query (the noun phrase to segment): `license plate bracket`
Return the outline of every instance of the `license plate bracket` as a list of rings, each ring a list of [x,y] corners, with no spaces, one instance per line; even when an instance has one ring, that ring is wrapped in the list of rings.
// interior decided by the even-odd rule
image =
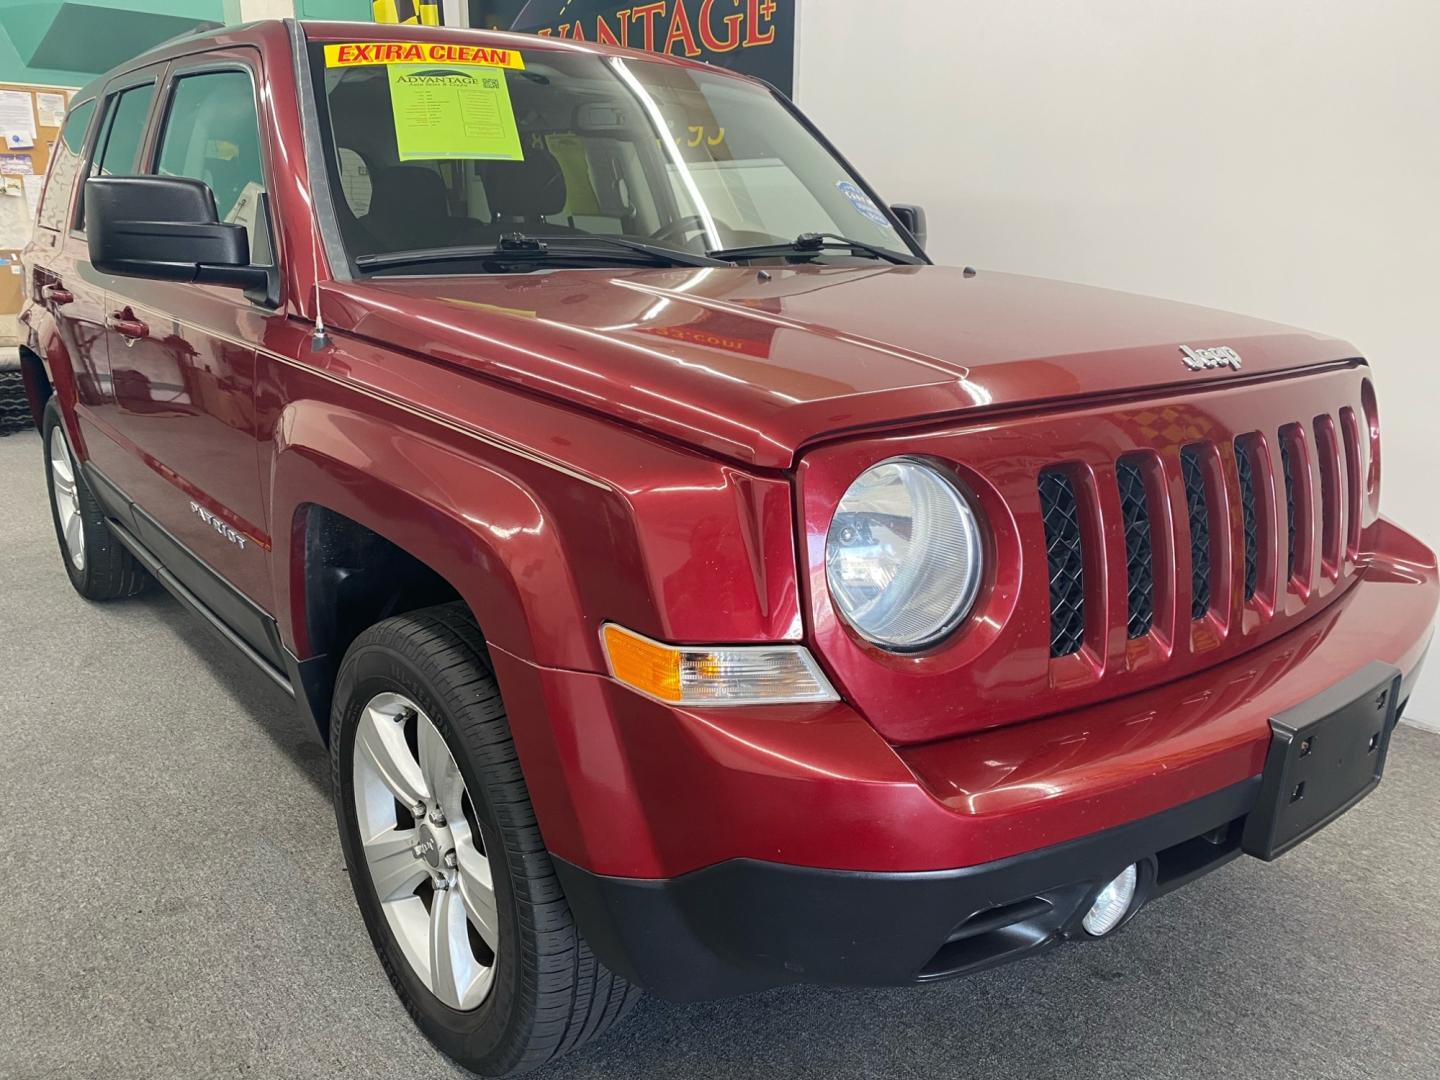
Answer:
[[[1323,693],[1270,719],[1272,735],[1257,802],[1246,820],[1242,840],[1244,852],[1271,862],[1329,824],[1371,792],[1379,784],[1397,714],[1402,673],[1377,660]]]

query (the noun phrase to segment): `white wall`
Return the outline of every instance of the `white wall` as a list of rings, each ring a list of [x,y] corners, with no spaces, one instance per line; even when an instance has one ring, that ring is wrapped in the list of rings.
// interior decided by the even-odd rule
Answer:
[[[929,213],[931,254],[939,261],[1056,277],[1197,302],[1321,330],[1353,341],[1377,369],[1384,445],[1383,509],[1434,546],[1440,545],[1440,60],[1440,4],[1433,0],[1288,0],[1047,0],[967,2],[932,0],[802,0],[797,75],[797,100],[888,200],[923,203]],[[1411,705],[1411,715],[1440,724],[1440,673],[1431,670]]]
[[[238,22],[246,22],[277,18],[295,18],[295,0],[234,0],[234,6],[238,9],[232,20]],[[227,9],[227,20],[231,14]]]

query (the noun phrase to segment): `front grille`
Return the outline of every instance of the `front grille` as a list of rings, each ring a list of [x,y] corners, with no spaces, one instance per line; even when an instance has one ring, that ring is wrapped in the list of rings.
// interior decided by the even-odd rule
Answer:
[[[1235,440],[1234,446],[1241,501],[1244,550],[1244,597],[1248,601],[1255,597],[1258,583],[1259,526],[1253,469],[1251,457],[1255,450],[1256,442],[1254,436],[1244,436]]]
[[[1051,657],[1067,656],[1078,652],[1083,642],[1085,626],[1084,565],[1079,507],[1074,484],[1069,474],[1057,469],[1048,469],[1039,474],[1038,487],[1047,547],[1051,617]]]
[[[1293,578],[1296,570],[1297,536],[1295,477],[1292,464],[1293,458],[1288,434],[1282,430],[1279,440],[1286,504],[1287,550],[1287,578]]]
[[[1208,504],[1201,447],[1188,445],[1182,451],[1181,458],[1189,524],[1192,572],[1192,594],[1191,617],[1196,620],[1202,619],[1209,610],[1211,602],[1211,543]]]
[[[1315,416],[1313,423],[1314,445],[1320,476],[1319,494],[1320,498],[1321,554],[1324,573],[1333,577],[1338,571],[1342,543],[1340,517],[1341,503],[1340,454],[1333,422],[1329,415]]]
[[[954,634],[921,656],[889,662],[834,617],[834,601],[824,588],[804,590],[817,647],[868,717],[919,766],[946,775],[950,752],[937,741],[1052,716],[1058,743],[1040,746],[1036,753],[1063,753],[1070,735],[1132,745],[1154,730],[1142,695],[1166,684],[1199,688],[1177,694],[1168,722],[1176,731],[1204,724],[1229,702],[1259,701],[1284,667],[1257,665],[1257,651],[1288,639],[1297,657],[1323,639],[1330,617],[1364,575],[1383,527],[1375,518],[1378,487],[1372,491],[1368,369],[1358,363],[1315,364],[1298,373],[1205,379],[1152,393],[1101,394],[1098,385],[1082,400],[999,408],[809,447],[797,476],[794,510],[805,572],[815,573],[809,540],[831,527],[840,494],[865,465],[897,455],[940,463],[976,506],[985,534],[988,573],[974,612]],[[1338,450],[1340,561],[1333,569],[1322,557],[1322,467],[1312,425],[1315,416],[1330,417]],[[1295,574],[1287,578],[1287,501],[1280,451],[1282,430],[1290,441],[1294,506]],[[1204,617],[1195,620],[1191,511],[1202,492],[1207,543],[1198,544]]]
[[[1127,584],[1127,634],[1132,640],[1148,634],[1154,622],[1154,560],[1148,500],[1144,471],[1138,462],[1122,460],[1118,463],[1116,472],[1126,544]]]
[[[1361,516],[1361,470],[1359,444],[1359,422],[1353,409],[1347,406],[1340,410],[1341,425],[1345,459],[1346,506],[1347,510],[1346,555],[1353,560],[1358,555],[1360,548]]]
[[[1190,587],[1189,622],[1199,623],[1213,612],[1217,624],[1199,633],[1227,634],[1236,604],[1271,604],[1286,587],[1308,596],[1321,577],[1337,582],[1360,547],[1361,486],[1360,433],[1354,412],[1314,418],[1314,448],[1305,444],[1310,425],[1290,424],[1231,437],[1234,467],[1213,440],[1185,444],[1175,458],[1151,451],[1124,454],[1113,462],[1120,527],[1106,526],[1104,504],[1085,483],[1090,473],[1071,464],[1042,469],[1037,476],[1049,569],[1050,656],[1059,658],[1079,653],[1086,641],[1101,641],[1120,620],[1120,611],[1110,611],[1104,575],[1087,582],[1085,567],[1104,563],[1112,577],[1125,574],[1125,638],[1136,643],[1184,618],[1174,578],[1162,564],[1174,559],[1182,576],[1187,552]],[[1285,556],[1277,569],[1275,556],[1277,532],[1284,527]],[[1115,536],[1113,550],[1087,551],[1085,545]],[[1321,559],[1313,567],[1308,545],[1318,537]],[[1312,483],[1305,466],[1313,452],[1319,483]],[[1279,447],[1279,476],[1267,449],[1272,440]],[[1173,510],[1168,504],[1176,466],[1180,474]],[[1086,526],[1086,514],[1097,515],[1095,527]],[[1283,482],[1284,508],[1277,499]]]

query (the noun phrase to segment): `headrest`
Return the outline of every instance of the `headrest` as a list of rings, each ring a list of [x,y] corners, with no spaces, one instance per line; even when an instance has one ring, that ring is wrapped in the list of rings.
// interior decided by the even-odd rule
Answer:
[[[563,172],[557,158],[544,148],[530,148],[525,151],[525,160],[516,162],[494,162],[487,166],[484,174],[487,197],[492,215],[527,220],[561,213],[566,205],[567,193]]]
[[[449,214],[446,187],[438,173],[429,168],[411,165],[396,165],[375,170],[371,175],[371,195],[369,215],[387,220],[416,222],[447,218]]]

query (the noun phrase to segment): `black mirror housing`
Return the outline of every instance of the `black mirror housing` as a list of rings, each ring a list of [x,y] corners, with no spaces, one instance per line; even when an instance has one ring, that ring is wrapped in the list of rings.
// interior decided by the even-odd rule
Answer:
[[[84,184],[85,223],[91,264],[106,274],[182,282],[197,282],[253,289],[267,288],[273,273],[267,268],[249,265],[249,238],[245,226],[220,222],[212,190],[201,181],[186,178],[153,176],[91,177]]]
[[[891,209],[914,239],[919,247],[924,250],[927,244],[928,234],[926,213],[923,207],[913,204],[892,204]]]

